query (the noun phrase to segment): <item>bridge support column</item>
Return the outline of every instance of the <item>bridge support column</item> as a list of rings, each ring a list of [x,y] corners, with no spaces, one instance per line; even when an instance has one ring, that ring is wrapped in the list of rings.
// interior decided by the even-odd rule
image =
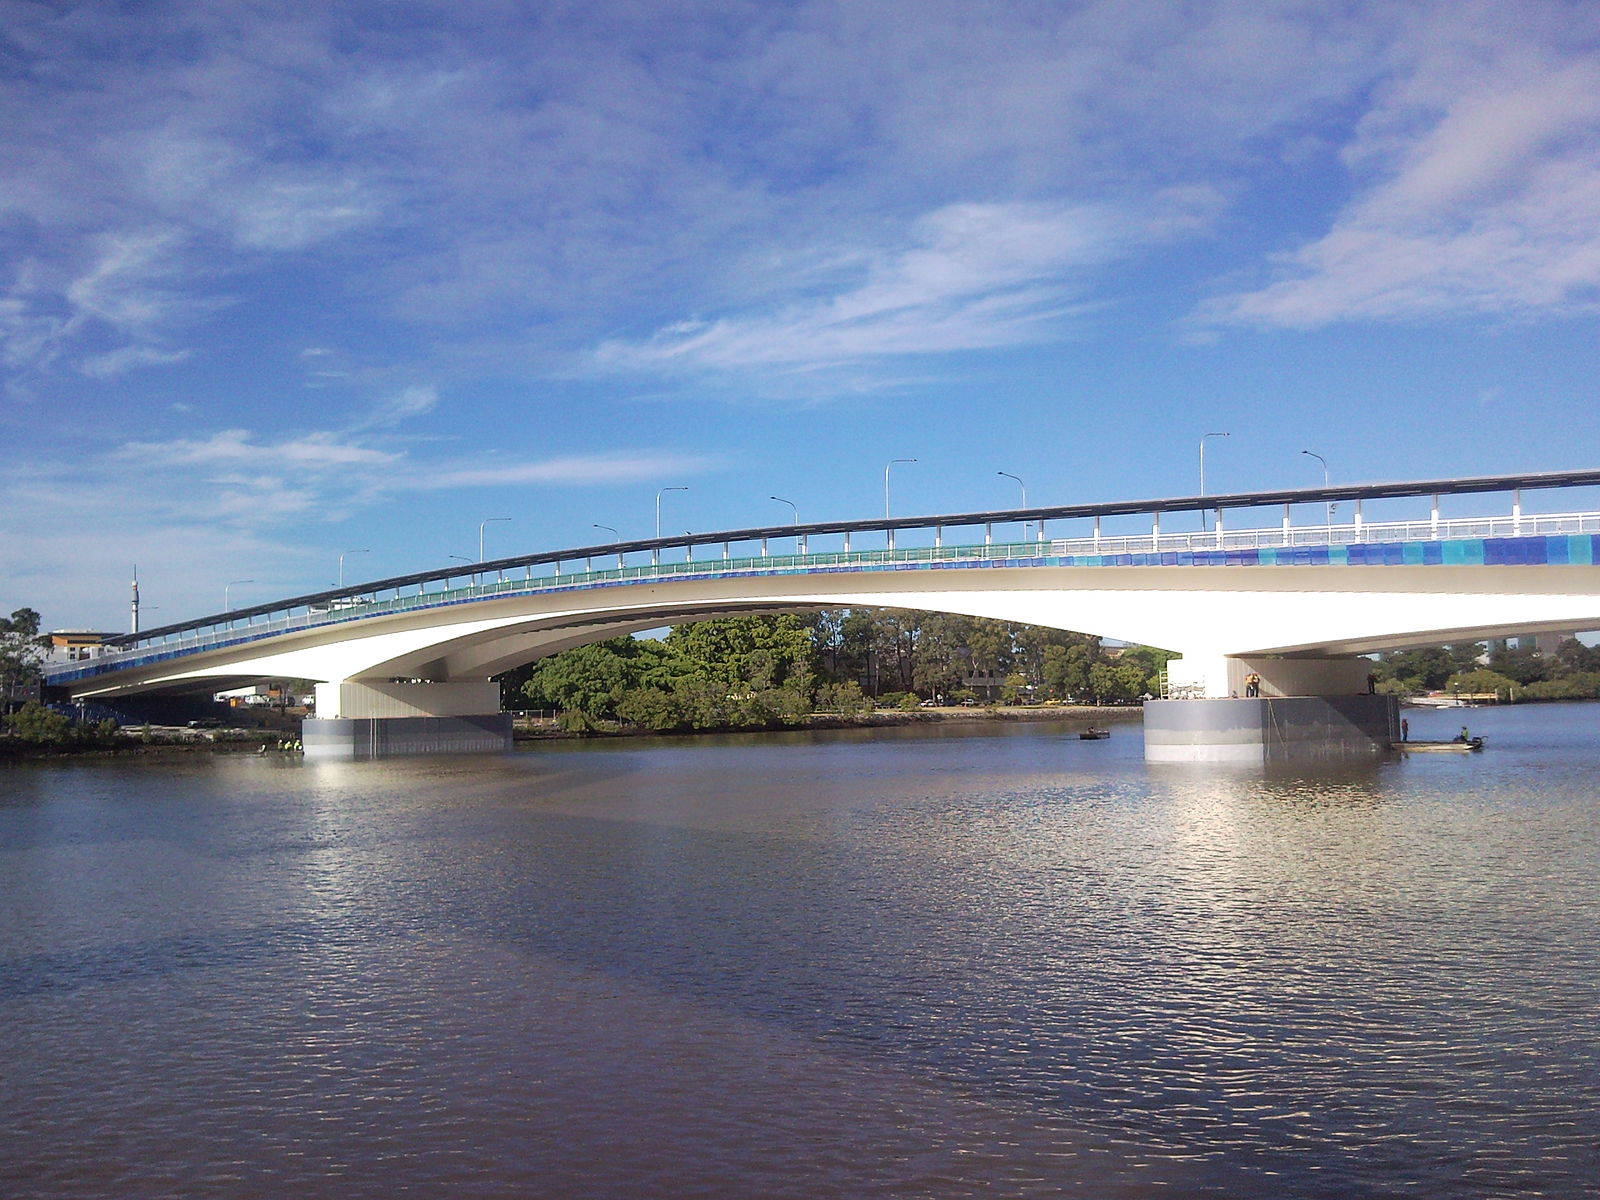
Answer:
[[[1283,761],[1328,761],[1370,758],[1386,752],[1399,737],[1399,709],[1396,697],[1367,694],[1371,662],[1362,658],[1244,658],[1215,655],[1189,655],[1168,663],[1169,691],[1176,698],[1146,702],[1144,715],[1145,757],[1150,762],[1257,763]],[[1250,695],[1249,676],[1259,676],[1259,695]]]
[[[456,753],[478,753],[509,750],[511,743],[511,716],[500,711],[499,685],[491,681],[416,683],[347,680],[316,685],[317,716],[302,723],[302,741],[307,759],[351,759]]]

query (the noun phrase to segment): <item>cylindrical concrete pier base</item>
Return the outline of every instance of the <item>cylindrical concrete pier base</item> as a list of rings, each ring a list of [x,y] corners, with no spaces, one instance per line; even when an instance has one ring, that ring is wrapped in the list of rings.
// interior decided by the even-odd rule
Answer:
[[[1399,738],[1399,705],[1396,697],[1377,695],[1341,695],[1147,701],[1144,707],[1145,758],[1151,762],[1257,763],[1287,761],[1340,761],[1371,758],[1386,753]]]

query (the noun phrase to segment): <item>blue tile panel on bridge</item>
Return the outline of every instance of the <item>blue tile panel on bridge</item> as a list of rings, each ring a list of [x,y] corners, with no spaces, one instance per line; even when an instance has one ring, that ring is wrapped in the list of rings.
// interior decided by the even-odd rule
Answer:
[[[1295,547],[1275,547],[1088,555],[1019,555],[986,559],[902,561],[733,568],[696,571],[697,563],[675,564],[653,579],[678,580],[896,571],[983,569],[1044,566],[1067,567],[1227,566],[1592,565],[1600,560],[1600,536],[1587,534]],[[511,581],[467,595],[434,594],[400,606],[385,604],[315,623],[319,629],[397,612],[436,609],[513,596],[631,586],[643,578],[557,581],[547,578],[522,584]],[[259,641],[290,631],[245,629],[182,648],[154,646],[129,656],[80,664],[68,670],[48,672],[47,683],[62,685],[124,669]]]
[[[1485,539],[1466,539],[1432,542],[1396,542],[1326,546],[1278,547],[1181,552],[1153,552],[1106,555],[1075,555],[1022,561],[1048,565],[1078,566],[1361,565],[1593,565],[1600,553],[1600,535],[1559,535]]]

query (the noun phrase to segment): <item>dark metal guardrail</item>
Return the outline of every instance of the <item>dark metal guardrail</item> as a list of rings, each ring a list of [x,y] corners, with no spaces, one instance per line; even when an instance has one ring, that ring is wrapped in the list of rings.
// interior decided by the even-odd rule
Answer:
[[[107,638],[107,646],[125,646],[193,629],[212,627],[261,615],[346,601],[371,593],[548,564],[626,554],[796,537],[954,528],[1010,523],[1197,511],[1213,512],[1285,505],[1564,488],[1600,485],[1600,468],[1538,473],[1326,486],[1321,487],[933,515],[764,526],[576,547],[485,561],[462,568],[416,572],[308,594]]]

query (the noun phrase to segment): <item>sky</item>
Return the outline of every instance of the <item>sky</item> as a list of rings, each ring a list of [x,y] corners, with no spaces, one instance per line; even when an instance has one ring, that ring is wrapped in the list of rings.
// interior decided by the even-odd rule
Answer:
[[[659,492],[666,534],[879,514],[888,462],[897,516],[994,508],[1034,505],[1195,494],[1202,434],[1210,492],[1313,486],[1323,479],[1356,482],[1599,467],[1600,4],[1564,2],[857,0],[367,3],[0,3],[0,612],[31,605],[49,628],[126,629],[129,579],[137,565],[148,627],[333,585],[408,572],[508,555],[651,535]]]

